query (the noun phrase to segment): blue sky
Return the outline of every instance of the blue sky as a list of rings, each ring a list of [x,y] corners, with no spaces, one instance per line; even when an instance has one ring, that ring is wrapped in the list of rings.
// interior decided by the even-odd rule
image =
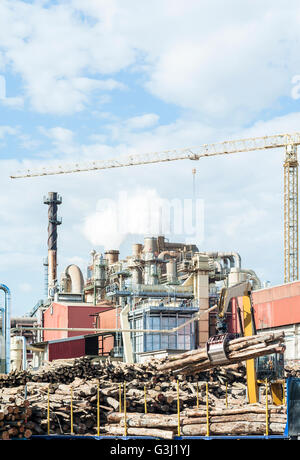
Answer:
[[[85,273],[92,248],[98,251],[119,248],[125,258],[133,241],[142,241],[146,218],[142,211],[150,203],[159,205],[163,200],[192,199],[192,168],[197,167],[196,182],[197,197],[204,204],[204,235],[196,243],[202,251],[239,251],[243,267],[253,269],[263,281],[279,284],[283,282],[283,151],[245,153],[233,157],[204,159],[196,163],[187,161],[62,176],[10,180],[9,175],[24,167],[33,169],[59,162],[61,164],[193,146],[230,139],[298,131],[300,124],[300,102],[297,88],[300,71],[299,39],[300,5],[296,0],[285,1],[231,0],[151,0],[84,0],[42,1],[1,0],[0,8],[0,281],[11,288],[13,315],[24,315],[43,296],[44,278],[42,262],[47,253],[47,210],[42,198],[50,191],[57,191],[64,199],[60,208],[63,224],[59,229],[58,273],[71,263],[77,263]],[[103,208],[105,199],[114,205],[122,193],[127,193],[134,231],[115,234],[115,214]],[[184,241],[187,234],[174,234],[169,239]]]

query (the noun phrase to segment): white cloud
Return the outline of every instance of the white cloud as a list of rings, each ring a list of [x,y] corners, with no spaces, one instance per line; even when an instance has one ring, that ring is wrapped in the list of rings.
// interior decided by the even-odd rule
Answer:
[[[0,139],[2,139],[7,135],[16,135],[18,131],[16,128],[9,126],[5,125],[1,125],[3,126],[0,126]]]
[[[267,114],[259,120],[256,114],[266,108],[272,115],[272,109],[280,98],[289,95],[293,74],[299,74],[299,2],[290,1],[289,8],[280,0],[273,4],[254,0],[241,2],[154,0],[150,2],[114,0],[70,0],[58,3],[9,1],[3,0],[0,5],[1,72],[8,71],[21,78],[23,90],[33,109],[42,113],[72,114],[91,105],[91,112],[99,117],[100,132],[88,132],[84,115],[72,124],[72,118],[58,117],[52,124],[42,116],[35,123],[45,137],[38,140],[26,131],[30,118],[22,128],[11,126],[7,120],[0,127],[0,138],[17,135],[19,141],[28,147],[40,144],[39,160],[26,159],[0,162],[0,201],[0,280],[12,288],[15,303],[20,311],[37,300],[43,290],[44,277],[42,259],[47,253],[47,210],[42,197],[54,189],[64,197],[59,211],[64,223],[59,227],[58,248],[59,273],[71,260],[83,266],[93,245],[110,249],[121,248],[127,256],[126,245],[134,234],[140,240],[148,228],[145,202],[151,201],[158,207],[163,199],[190,198],[192,194],[192,168],[197,168],[196,183],[197,196],[205,202],[205,238],[199,250],[236,250],[241,253],[243,266],[255,269],[272,281],[279,283],[283,269],[282,182],[284,152],[274,150],[203,159],[199,162],[183,161],[110,170],[12,181],[8,175],[18,169],[51,166],[54,155],[62,162],[67,157],[70,162],[196,146],[204,143],[299,130],[300,112],[291,113],[266,120]],[[130,84],[137,81],[158,98],[185,108],[178,117],[163,117],[151,97],[151,107],[145,104],[142,115],[130,106],[130,115],[121,117],[119,106],[109,107],[110,112],[102,112],[101,98],[125,88],[118,79],[121,70]],[[104,199],[115,200],[121,191],[128,191],[131,229],[116,229],[116,216],[112,207],[97,208],[97,203]],[[80,139],[78,132],[79,120],[88,136],[89,142]],[[18,286],[26,282],[35,289],[27,293]],[[45,166],[41,160],[42,154],[47,158]]]
[[[4,76],[0,75],[0,104],[10,107],[18,108],[22,107],[24,102],[22,97],[7,97],[6,92],[6,81]]]
[[[41,132],[56,142],[64,143],[68,143],[73,142],[74,134],[71,130],[61,127],[56,127],[48,129],[41,127],[40,130]]]
[[[237,6],[236,2],[226,2],[226,10],[220,6],[220,2],[210,2],[217,8],[213,10],[199,2],[184,15],[185,26],[190,21],[190,32],[185,29],[183,34],[174,27],[176,34],[172,34],[172,39],[162,43],[161,50],[154,64],[150,67],[147,88],[154,94],[164,100],[212,117],[236,116],[243,121],[276,102],[280,97],[290,96],[291,86],[290,80],[299,67],[299,58],[293,43],[295,39],[299,45],[299,6],[294,2],[288,10],[283,2],[262,6],[252,2],[252,14],[246,15],[250,2],[243,2],[243,8],[246,7],[245,14],[237,8],[236,16],[231,17],[233,9]],[[203,29],[201,25],[204,17],[208,24]],[[213,22],[215,26],[207,32],[207,26]],[[197,28],[193,27],[198,18],[201,22]],[[281,26],[289,22],[288,30]],[[253,18],[253,13],[258,6],[257,15]],[[191,18],[192,11],[196,17]],[[212,13],[216,16],[214,22]]]
[[[112,91],[123,89],[124,85],[113,77],[120,71],[132,68],[141,71],[144,75],[145,88],[164,101],[215,119],[231,117],[233,121],[248,122],[264,108],[276,103],[283,97],[291,97],[293,75],[299,74],[300,7],[297,1],[291,0],[287,9],[283,0],[270,4],[256,0],[245,0],[242,6],[234,0],[228,0],[225,5],[216,0],[210,1],[153,0],[149,2],[113,0],[109,2],[89,0],[83,2],[72,0],[57,4],[27,3],[17,0],[12,1],[4,0],[0,6],[0,42],[6,64],[22,78],[25,92],[34,110],[44,113],[68,114],[83,110],[90,102],[95,91],[101,94],[98,103]]]
[[[146,114],[139,116],[133,117],[127,120],[126,123],[127,127],[131,130],[145,129],[146,128],[152,127],[157,124],[159,120],[159,116],[158,115],[153,113],[148,113],[150,114]]]
[[[115,72],[128,65],[133,59],[135,53],[115,30],[110,30],[106,22],[94,21],[93,25],[88,21],[84,21],[80,18],[79,11],[73,8],[72,2],[45,6],[41,3],[36,3],[31,4],[20,1],[10,1],[4,0],[0,6],[0,45],[4,51],[5,58],[15,73],[20,74],[23,80],[25,93],[29,99],[34,110],[44,113],[67,114],[82,110],[88,104],[93,91],[109,92],[116,89],[123,89],[124,85],[112,78],[104,79],[98,76]],[[88,73],[95,75],[93,77],[85,75]]]
[[[40,132],[51,140],[56,150],[56,155],[61,153],[70,155],[71,154],[77,153],[77,147],[74,140],[74,134],[72,130],[65,128],[57,126],[57,127],[47,129],[43,127],[39,127]]]

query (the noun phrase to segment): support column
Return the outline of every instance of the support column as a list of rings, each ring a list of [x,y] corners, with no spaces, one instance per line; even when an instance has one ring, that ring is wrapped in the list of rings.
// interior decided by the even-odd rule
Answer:
[[[198,253],[193,257],[194,279],[194,297],[200,313],[208,309],[209,307],[209,279],[208,275],[209,273],[208,256],[203,254]],[[198,323],[198,347],[204,347],[209,337],[209,315],[210,314],[206,313],[200,316]]]
[[[286,147],[284,167],[284,282],[286,283],[298,280],[299,276],[299,265],[298,242],[298,170],[297,149],[297,145],[289,145]]]

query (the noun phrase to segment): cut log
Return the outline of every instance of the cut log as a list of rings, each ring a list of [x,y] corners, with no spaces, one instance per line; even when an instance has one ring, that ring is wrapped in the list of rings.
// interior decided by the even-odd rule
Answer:
[[[173,431],[161,430],[157,429],[137,428],[127,428],[127,435],[130,436],[143,436],[159,438],[171,440],[174,436]],[[107,434],[120,436],[124,436],[125,431],[125,427],[123,428],[111,426],[109,426],[109,425],[105,427],[107,432]]]

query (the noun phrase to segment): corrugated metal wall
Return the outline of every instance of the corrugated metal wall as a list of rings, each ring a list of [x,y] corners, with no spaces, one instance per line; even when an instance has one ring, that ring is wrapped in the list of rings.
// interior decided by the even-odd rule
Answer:
[[[254,291],[252,295],[256,326],[258,330],[282,330],[285,332],[286,342],[285,361],[300,360],[300,281],[296,282],[257,291]],[[240,332],[238,324],[237,309],[237,302],[233,298],[232,305],[232,314],[228,316],[230,330],[236,332]],[[242,309],[242,298],[238,298],[238,303]]]
[[[49,343],[48,349],[49,351],[49,361],[56,359],[73,358],[83,356],[85,355],[85,340],[86,339],[82,338],[77,340],[68,340],[57,342]]]
[[[67,328],[83,328],[85,327],[90,329],[94,327],[95,318],[92,316],[102,311],[106,311],[108,309],[100,306],[86,305],[66,305],[53,302],[44,313],[44,327]],[[93,332],[84,331],[80,332],[76,331],[44,331],[44,340],[48,341],[88,334]]]

